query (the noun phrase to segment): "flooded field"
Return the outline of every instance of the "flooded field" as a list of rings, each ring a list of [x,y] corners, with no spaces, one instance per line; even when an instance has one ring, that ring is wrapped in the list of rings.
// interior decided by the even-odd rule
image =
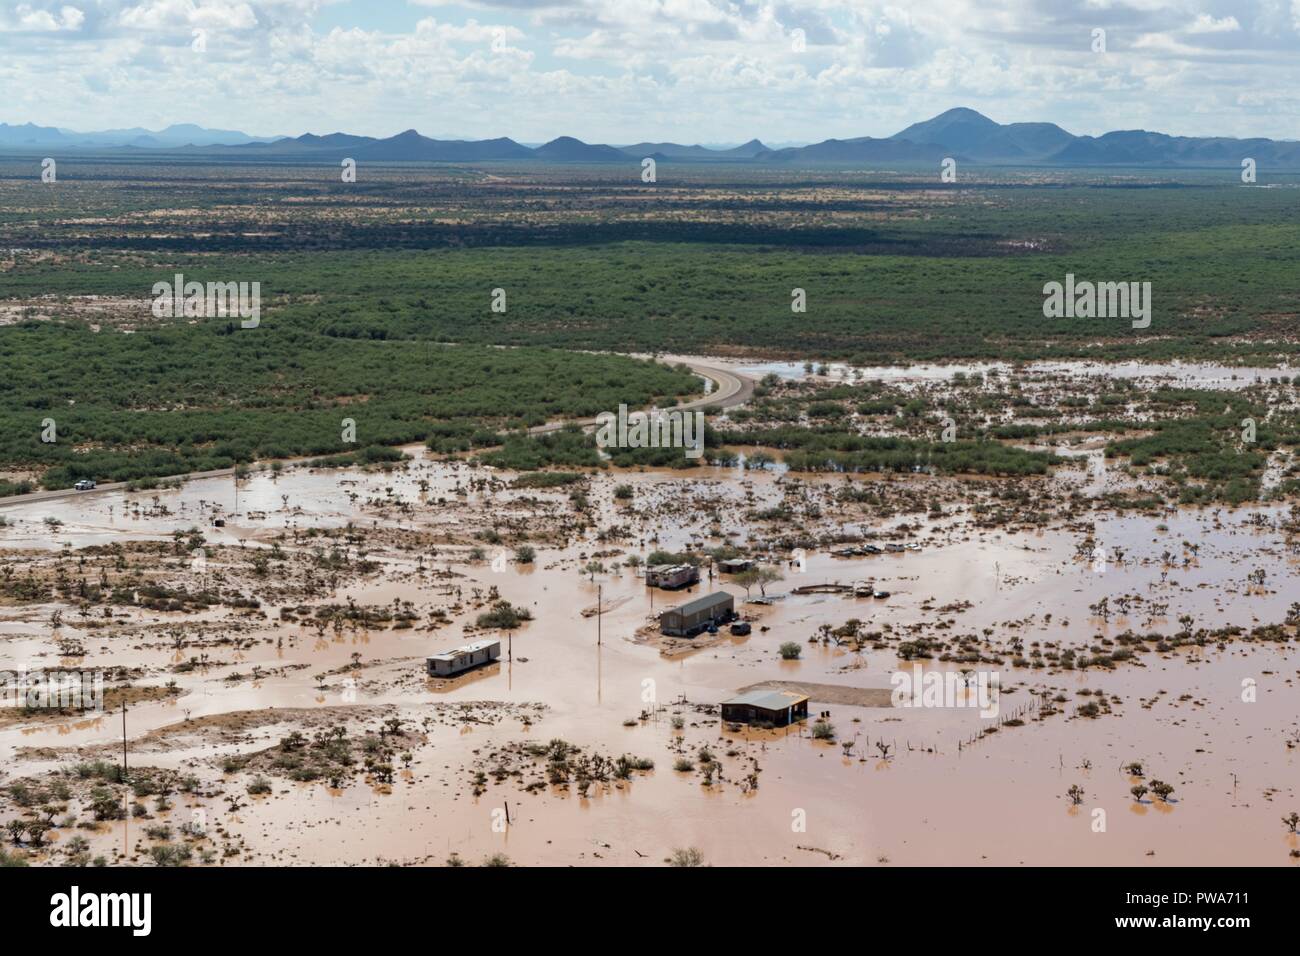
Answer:
[[[1289,366],[1271,367],[1254,367],[1175,362],[1165,363],[1125,362],[1047,362],[951,364],[918,363],[913,365],[857,366],[839,363],[781,362],[748,363],[736,361],[737,371],[754,376],[773,374],[785,379],[798,379],[816,376],[842,381],[868,380],[902,384],[944,382],[956,375],[1006,375],[1013,372],[1021,377],[1053,376],[1131,380],[1146,384],[1159,383],[1202,388],[1238,389],[1284,376],[1289,379],[1298,373]]]
[[[119,491],[0,507],[0,668],[24,674],[62,669],[104,674],[102,710],[85,714],[16,707],[0,712],[0,820],[46,821],[22,842],[33,862],[146,862],[182,853],[192,863],[468,863],[660,865],[675,853],[697,852],[709,864],[1300,864],[1300,842],[1283,818],[1300,809],[1300,673],[1293,635],[1300,620],[1300,520],[1283,501],[1191,507],[1168,501],[1136,511],[1089,505],[1156,480],[1116,469],[1097,444],[1072,441],[1050,473],[1019,478],[938,474],[799,474],[747,454],[688,469],[605,468],[553,489],[517,484],[518,473],[409,446],[405,462],[364,468],[270,468],[148,491]],[[750,629],[669,641],[657,633],[659,612],[713,591],[727,592]],[[723,721],[719,702],[750,688],[805,688],[811,718],[786,728]],[[1104,374],[1222,388],[1285,371],[1131,366]],[[447,680],[427,676],[425,658],[486,637],[502,641],[499,660]],[[701,581],[677,592],[646,586],[643,567],[654,552],[697,557]],[[894,369],[923,385],[992,367]],[[804,377],[803,364],[737,365],[742,376]],[[761,563],[766,579],[722,572],[724,552]],[[1101,374],[1082,365],[1029,370],[1047,376]],[[831,370],[831,377],[878,380],[880,369]],[[122,759],[133,769],[132,786],[119,786]],[[972,677],[993,677],[983,700]]]

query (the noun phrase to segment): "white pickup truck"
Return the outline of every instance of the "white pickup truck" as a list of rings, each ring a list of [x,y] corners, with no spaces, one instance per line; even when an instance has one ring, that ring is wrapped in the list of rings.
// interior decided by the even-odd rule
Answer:
[[[74,490],[81,491],[96,489],[96,483],[94,480],[84,479],[75,483]]]

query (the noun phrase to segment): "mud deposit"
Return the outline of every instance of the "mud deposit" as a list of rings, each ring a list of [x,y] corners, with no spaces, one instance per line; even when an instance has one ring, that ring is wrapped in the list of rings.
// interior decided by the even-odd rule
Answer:
[[[778,468],[606,469],[562,489],[511,488],[515,474],[410,449],[410,461],[384,469],[270,469],[149,492],[115,492],[3,508],[0,669],[97,671],[105,680],[101,713],[10,708],[0,720],[0,823],[17,822],[9,847],[35,863],[466,863],[658,865],[683,847],[716,864],[1236,864],[1296,866],[1300,843],[1281,819],[1300,808],[1300,715],[1296,647],[1300,525],[1285,504],[1130,511],[1079,508],[1074,492],[1095,498],[1132,479],[1066,467],[1030,479],[793,474]],[[678,592],[647,588],[639,564],[655,550],[696,555],[727,547],[777,571],[779,579],[748,587],[704,561],[700,583]],[[661,641],[653,624],[659,611],[715,590],[728,591],[751,632]],[[750,687],[783,687],[810,695],[810,720],[783,729],[723,724],[718,703]],[[448,680],[428,677],[424,658],[488,636],[502,640],[499,661]],[[895,689],[897,676],[959,675],[957,698],[937,707]],[[975,707],[977,673],[997,673],[994,715]],[[839,557],[847,542],[877,542],[881,553]],[[888,597],[853,596],[860,581]],[[128,783],[121,782],[124,713]]]

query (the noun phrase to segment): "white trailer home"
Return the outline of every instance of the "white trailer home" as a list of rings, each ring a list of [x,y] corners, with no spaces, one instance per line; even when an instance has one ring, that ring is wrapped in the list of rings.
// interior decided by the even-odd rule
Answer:
[[[434,677],[449,677],[478,666],[497,660],[500,655],[500,640],[484,640],[473,643],[439,654],[428,656],[426,663],[428,675]]]

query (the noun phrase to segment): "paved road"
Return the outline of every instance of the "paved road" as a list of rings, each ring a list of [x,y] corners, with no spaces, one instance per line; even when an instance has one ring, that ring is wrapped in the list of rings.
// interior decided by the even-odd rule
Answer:
[[[699,363],[693,360],[684,360],[686,364],[697,374],[712,381],[715,387],[709,394],[699,399],[675,407],[682,410],[735,407],[747,401],[752,395],[755,383],[753,379],[728,370]],[[104,494],[126,490],[128,482],[100,483],[93,491],[77,491],[69,489],[42,491],[0,498],[0,509],[28,504]],[[208,478],[231,477],[235,471],[232,467],[157,479],[161,481],[189,481]],[[530,429],[530,433],[543,433],[560,429],[571,422],[554,422]],[[595,424],[595,418],[577,422],[581,425]]]
[[[93,491],[79,491],[68,489],[33,492],[26,494],[10,496],[0,498],[0,508],[32,503],[78,497],[85,497],[125,490],[129,483],[125,482],[99,483]],[[168,478],[158,478],[159,482],[180,480],[185,481],[208,478],[228,477],[234,474],[234,468],[226,468],[200,472],[195,472]]]
[[[752,397],[755,385],[755,379],[730,370],[709,366],[701,365],[692,361],[687,363],[696,373],[712,380],[715,384],[714,390],[707,396],[681,406],[688,409],[727,408],[742,405]]]
[[[714,387],[710,393],[698,399],[671,407],[675,410],[706,410],[712,408],[728,408],[743,404],[752,396],[755,383],[753,379],[729,370],[700,363],[694,360],[675,360],[665,357],[664,362],[688,365],[696,374],[710,380]],[[559,430],[573,424],[585,426],[596,424],[595,417],[581,420],[553,422],[529,428],[530,434],[539,434]]]

